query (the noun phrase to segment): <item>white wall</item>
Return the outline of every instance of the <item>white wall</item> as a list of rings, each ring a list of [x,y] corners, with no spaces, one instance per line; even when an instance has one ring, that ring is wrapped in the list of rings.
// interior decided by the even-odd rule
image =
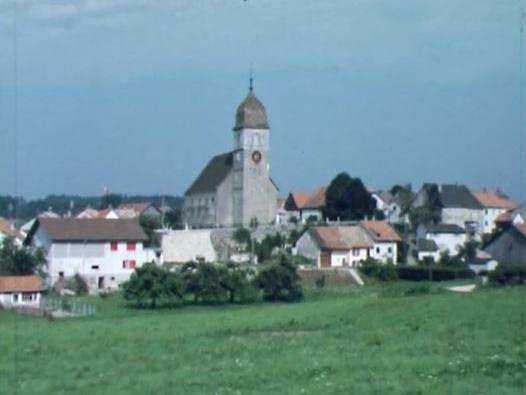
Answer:
[[[390,261],[394,264],[397,264],[397,242],[377,242],[371,250],[371,257],[380,261],[386,263]]]
[[[357,248],[346,251],[341,251],[333,250],[331,253],[331,267],[336,267],[349,266],[354,267],[358,266],[361,261],[367,259],[369,253],[368,248]]]
[[[476,210],[461,208],[442,208],[441,223],[451,224],[455,224],[465,229],[467,222],[471,222],[476,224],[478,234],[481,234],[483,230],[484,216],[483,210]]]
[[[464,245],[467,239],[466,234],[438,233],[440,234],[431,233],[426,234],[426,238],[430,240],[434,240],[437,245],[441,251],[449,251],[450,255],[455,255],[458,251],[460,247]]]
[[[317,245],[312,238],[309,232],[307,231],[299,238],[296,244],[296,254],[307,258],[319,266],[320,264],[319,260],[320,256],[320,250]]]
[[[0,305],[5,306],[38,306],[40,302],[41,296],[40,292],[28,292],[24,293],[20,292],[14,292],[12,293],[0,293]]]
[[[136,242],[135,250],[127,250],[126,242],[120,241],[117,245],[117,250],[111,250],[110,242],[64,243],[54,242],[47,251],[48,265],[47,269],[52,286],[59,279],[62,272],[65,279],[78,273],[87,281],[89,288],[93,291],[99,289],[99,279],[102,279],[104,289],[117,289],[120,283],[128,280],[135,268],[123,266],[124,261],[135,261],[136,268],[155,259],[155,254],[153,250],[143,248],[142,242]]]
[[[496,226],[495,221],[498,216],[503,213],[507,211],[506,209],[496,208],[486,208],[485,210],[484,208],[483,225],[483,233],[488,234],[490,234],[495,230]]]
[[[192,230],[188,230],[172,230],[163,235],[161,242],[162,253],[164,262],[187,262],[195,259],[199,257],[208,262],[214,262],[218,259],[217,254],[212,244],[211,237],[212,229],[198,229]]]

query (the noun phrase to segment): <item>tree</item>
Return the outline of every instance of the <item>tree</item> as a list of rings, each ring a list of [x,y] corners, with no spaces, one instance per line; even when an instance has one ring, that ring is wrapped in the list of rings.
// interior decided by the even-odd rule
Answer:
[[[250,245],[251,241],[251,235],[249,230],[243,227],[239,227],[241,228],[238,228],[234,231],[232,236],[234,241],[240,245],[244,246],[245,249]]]
[[[154,215],[141,214],[139,217],[139,223],[146,234],[148,238],[148,240],[145,244],[146,247],[159,246],[159,242],[155,235],[154,231],[161,228],[160,218],[158,216]]]
[[[420,224],[434,224],[439,223],[441,219],[442,205],[440,198],[440,192],[437,184],[425,184],[424,189],[425,195],[424,204],[418,207],[413,208],[409,213],[411,222],[415,229]]]
[[[283,301],[292,302],[300,300],[303,296],[302,290],[299,281],[300,279],[298,274],[296,265],[285,254],[281,254],[277,261],[265,266],[257,275],[254,281],[254,285],[263,291],[263,298],[267,301]]]
[[[162,269],[152,262],[143,265],[135,269],[129,280],[122,284],[124,299],[135,302],[137,306],[142,306],[146,301],[151,308],[155,308],[159,299],[163,297],[168,297],[172,296],[167,293],[167,271]]]
[[[374,216],[376,209],[376,203],[359,178],[352,178],[346,173],[340,173],[332,180],[326,192],[326,202],[324,216],[329,219],[354,220],[360,220],[368,216]]]
[[[229,261],[226,265],[222,265],[219,267],[220,279],[220,285],[227,291],[229,302],[234,304],[237,299],[240,302],[245,302],[254,298],[254,289],[249,280],[247,270],[239,265]]]
[[[164,225],[173,229],[177,228],[181,226],[181,210],[179,209],[171,209],[166,212],[164,216]]]
[[[18,247],[14,242],[12,238],[5,238],[2,242],[0,249],[0,274],[21,275],[27,275],[37,273],[44,275],[43,270],[47,264],[44,254],[41,249],[37,249],[26,247]]]

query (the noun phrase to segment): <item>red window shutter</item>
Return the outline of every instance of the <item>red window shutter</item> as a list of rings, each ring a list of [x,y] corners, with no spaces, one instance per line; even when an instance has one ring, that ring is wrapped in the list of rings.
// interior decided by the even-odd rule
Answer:
[[[132,241],[128,241],[126,244],[127,248],[127,250],[135,250],[136,248],[136,243]]]
[[[129,263],[129,267],[133,269],[136,267],[136,261],[134,260],[130,260]]]
[[[116,251],[118,248],[118,243],[115,241],[111,241],[110,244],[110,248],[112,251]]]

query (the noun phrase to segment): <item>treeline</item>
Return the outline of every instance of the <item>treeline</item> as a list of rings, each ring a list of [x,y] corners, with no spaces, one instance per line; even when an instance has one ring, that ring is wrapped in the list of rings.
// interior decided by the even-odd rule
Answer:
[[[296,266],[287,255],[281,255],[274,260],[267,262],[255,268],[233,263],[205,263],[189,262],[184,265],[170,268],[160,267],[152,263],[147,263],[135,270],[128,281],[122,284],[124,298],[134,306],[154,308],[161,306],[174,307],[184,304],[213,304],[236,303],[252,303],[261,299],[272,302],[277,301],[293,302],[301,299],[303,295]]]
[[[180,196],[166,195],[134,195],[110,194],[103,196],[89,196],[69,195],[64,194],[60,195],[51,195],[39,199],[27,200],[22,197],[16,197],[8,195],[0,196],[0,216],[7,218],[14,218],[20,220],[28,220],[50,208],[55,212],[59,214],[65,214],[70,211],[74,214],[89,206],[96,209],[105,208],[110,204],[116,206],[121,203],[151,202],[160,207],[164,199],[164,204],[174,209],[179,209],[182,205],[183,200]]]

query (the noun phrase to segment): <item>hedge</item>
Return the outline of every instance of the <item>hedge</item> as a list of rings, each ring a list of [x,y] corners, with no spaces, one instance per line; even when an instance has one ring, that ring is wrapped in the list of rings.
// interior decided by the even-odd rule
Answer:
[[[445,281],[457,279],[474,278],[476,274],[468,268],[455,268],[445,267],[431,266],[429,267],[397,267],[398,277],[399,279],[413,281]]]

